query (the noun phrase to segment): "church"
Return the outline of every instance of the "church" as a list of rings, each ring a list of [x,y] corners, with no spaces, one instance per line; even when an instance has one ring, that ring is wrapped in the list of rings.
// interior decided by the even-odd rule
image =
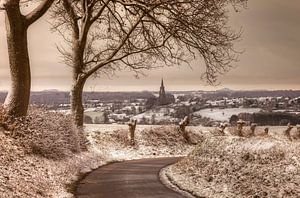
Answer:
[[[156,105],[160,106],[170,104],[175,102],[175,99],[173,95],[171,94],[167,94],[165,91],[164,82],[162,78],[161,83],[161,85],[159,93],[159,95],[156,101]]]
[[[172,94],[166,93],[164,85],[164,82],[162,78],[158,97],[156,97],[154,96],[148,99],[145,106],[146,106],[146,109],[150,109],[155,106],[160,106],[167,105],[173,103],[175,103],[175,98]]]

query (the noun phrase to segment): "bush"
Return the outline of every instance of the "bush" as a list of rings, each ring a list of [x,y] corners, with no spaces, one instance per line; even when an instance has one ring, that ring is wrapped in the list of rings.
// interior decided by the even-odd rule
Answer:
[[[87,124],[93,124],[93,121],[91,117],[87,115],[84,115],[84,123]]]
[[[15,143],[23,148],[27,154],[33,154],[40,155],[46,158],[56,159],[60,159],[69,156],[69,154],[78,152],[82,150],[86,150],[86,140],[82,130],[79,129],[72,124],[72,119],[70,115],[64,115],[60,113],[56,113],[47,111],[42,109],[34,108],[30,108],[28,116],[21,118],[16,119],[6,118],[4,115],[4,125],[8,126],[5,132],[6,135],[14,139]],[[0,117],[3,117],[2,113]]]
[[[298,174],[300,169],[299,160],[299,143],[291,144],[282,140],[278,140],[271,138],[250,138],[252,139],[233,137],[211,137],[202,142],[189,156],[172,167],[171,170],[176,175],[173,177],[184,178],[176,180],[177,184],[194,192],[200,197],[293,197],[297,197],[300,193],[299,187],[300,181]],[[188,187],[193,182],[194,186]]]

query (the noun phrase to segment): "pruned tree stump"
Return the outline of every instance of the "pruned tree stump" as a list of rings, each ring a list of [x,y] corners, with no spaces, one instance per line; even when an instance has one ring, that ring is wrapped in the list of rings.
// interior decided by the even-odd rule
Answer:
[[[135,145],[135,133],[137,122],[137,120],[132,120],[128,123],[129,129],[130,143],[131,145]]]
[[[300,139],[300,125],[296,125],[296,128],[295,139],[298,140]]]
[[[226,123],[220,123],[220,127],[219,125],[218,130],[222,135],[225,135],[225,130],[227,126],[228,128],[228,124]]]
[[[241,137],[243,136],[243,128],[246,124],[246,122],[240,119],[237,121],[237,135]]]
[[[287,128],[284,132],[284,135],[291,141],[292,140],[291,135],[291,130],[292,130],[294,126],[293,126],[289,123],[288,122]]]
[[[264,129],[264,134],[263,135],[267,136],[269,133],[269,128],[267,127],[265,128]]]
[[[186,126],[188,125],[190,121],[188,116],[185,116],[183,120],[179,123],[179,127],[182,134],[185,140],[189,143],[190,143],[190,139],[186,130]]]
[[[255,135],[255,130],[257,126],[257,124],[256,123],[252,123],[250,126],[250,134],[248,135],[253,136]]]

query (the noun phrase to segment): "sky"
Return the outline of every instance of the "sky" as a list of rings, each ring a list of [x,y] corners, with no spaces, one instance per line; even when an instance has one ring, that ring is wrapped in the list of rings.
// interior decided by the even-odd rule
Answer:
[[[85,86],[85,91],[141,91],[146,90],[155,91],[159,89],[160,83],[160,79],[164,78],[166,89],[175,91],[184,90],[213,90],[227,88],[238,90],[251,90],[266,89],[270,90],[283,89],[300,89],[300,0],[249,0],[247,8],[240,13],[230,12],[230,19],[229,23],[232,28],[236,30],[242,29],[243,33],[240,41],[236,43],[235,48],[240,51],[243,51],[233,69],[223,76],[219,78],[219,86],[210,86],[200,79],[204,66],[200,58],[192,62],[192,68],[181,66],[162,68],[148,72],[146,76],[142,76],[137,80],[132,72],[122,71],[109,78],[106,75],[96,79],[90,79]],[[67,91],[71,86],[71,68],[63,64],[60,56],[56,48],[62,41],[59,36],[49,30],[48,16],[46,15],[36,23],[30,27],[28,35],[28,40],[32,74],[32,90],[37,91],[51,89],[55,89]],[[10,82],[4,18],[3,12],[0,12],[0,90],[8,90]]]

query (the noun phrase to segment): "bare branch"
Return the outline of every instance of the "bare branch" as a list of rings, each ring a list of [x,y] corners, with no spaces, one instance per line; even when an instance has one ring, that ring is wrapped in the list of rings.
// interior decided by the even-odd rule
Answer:
[[[39,4],[36,8],[27,15],[25,17],[26,22],[27,26],[31,25],[33,23],[45,14],[50,7],[54,1],[55,0],[44,0],[43,2]]]
[[[217,77],[225,73],[232,67],[232,63],[236,61],[238,53],[233,49],[233,43],[241,36],[240,32],[234,32],[227,26],[228,16],[228,5],[232,5],[237,11],[244,6],[245,0],[216,0],[212,1],[196,0],[160,0],[156,1],[140,0],[132,0],[128,1],[118,0],[75,0],[71,6],[73,7],[71,15],[69,7],[65,7],[66,12],[70,14],[66,18],[62,10],[56,11],[57,19],[55,29],[65,28],[59,32],[67,32],[70,25],[77,24],[78,30],[73,29],[71,34],[78,34],[78,46],[82,49],[78,50],[81,53],[80,66],[77,72],[83,75],[87,78],[98,73],[100,71],[105,72],[105,70],[117,71],[123,67],[128,68],[135,72],[139,70],[147,70],[158,66],[189,65],[191,60],[196,58],[201,57],[205,65],[205,71],[202,77],[210,84],[216,83]],[[74,44],[70,50],[74,50]],[[70,5],[70,0],[63,0],[69,2]],[[74,40],[69,42],[74,43]]]

